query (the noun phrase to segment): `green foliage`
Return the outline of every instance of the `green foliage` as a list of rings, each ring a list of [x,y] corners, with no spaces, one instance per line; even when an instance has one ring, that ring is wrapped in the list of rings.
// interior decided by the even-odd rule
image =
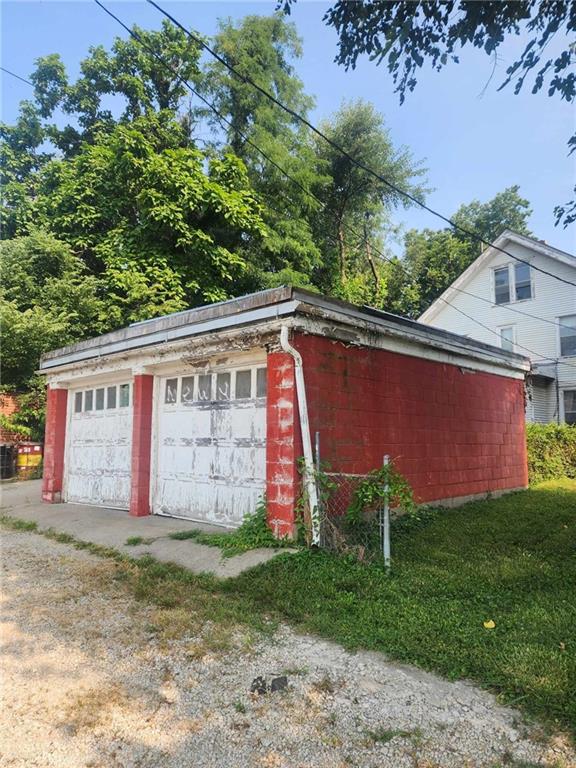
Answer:
[[[409,230],[405,236],[402,268],[396,267],[389,283],[389,296],[386,307],[394,311],[414,317],[418,317],[477,257],[482,250],[478,241],[456,230],[446,228],[441,230]],[[504,190],[485,203],[475,200],[469,204],[461,206],[451,218],[456,223],[469,231],[477,232],[491,242],[507,229],[524,234],[531,234],[526,223],[532,212],[528,201],[519,195],[519,187],[515,185]]]
[[[262,548],[279,548],[295,545],[292,541],[285,539],[279,539],[275,537],[267,523],[267,512],[266,503],[263,498],[257,505],[254,513],[247,515],[240,526],[231,533],[208,533],[194,529],[170,534],[169,538],[180,540],[192,539],[199,543],[220,548],[224,557],[231,557],[253,549]]]
[[[226,584],[227,592],[252,601],[304,631],[312,631],[352,649],[379,650],[392,658],[440,673],[452,679],[469,679],[481,684],[529,712],[573,729],[576,722],[576,701],[573,695],[573,681],[576,677],[576,652],[573,642],[576,611],[573,595],[576,584],[576,562],[574,556],[574,528],[576,524],[576,483],[565,479],[488,501],[474,502],[458,509],[443,510],[409,534],[392,538],[395,568],[389,575],[381,562],[360,563],[354,558],[309,550],[270,561]],[[497,624],[488,632],[482,624],[489,618]]]
[[[26,391],[15,395],[10,387],[3,386],[0,390],[0,398],[3,391],[16,397],[17,410],[9,416],[0,415],[0,426],[5,430],[22,436],[36,442],[42,442],[44,438],[46,391],[45,381],[36,375],[26,382]]]
[[[224,582],[146,557],[134,561],[117,551],[49,532],[44,534],[118,562],[118,575],[137,598],[167,610],[174,606],[194,630],[209,621],[227,627],[239,625],[270,633],[281,619],[302,631],[313,632],[352,649],[365,648],[455,679],[470,679],[497,693],[507,701],[558,726],[563,725],[574,731],[576,712],[573,684],[576,674],[576,656],[573,641],[576,612],[573,596],[576,580],[573,532],[576,521],[576,482],[567,480],[547,483],[530,490],[440,513],[425,527],[395,543],[396,570],[390,576],[380,564],[362,565],[355,560],[312,550],[281,556]],[[0,523],[25,530],[29,525],[3,516]],[[482,623],[490,618],[495,622],[495,629],[487,631]]]
[[[314,231],[324,255],[323,265],[318,275],[318,285],[323,291],[337,295],[345,299],[382,306],[386,294],[387,268],[370,252],[372,247],[383,248],[382,233],[389,224],[388,217],[391,210],[399,205],[406,205],[406,199],[386,185],[360,169],[322,139],[314,136],[313,144],[318,166],[327,180],[318,186],[316,192],[326,204],[316,213]],[[371,104],[359,100],[344,105],[332,118],[321,123],[321,129],[326,136],[354,157],[394,184],[422,199],[426,191],[420,180],[425,171],[406,148],[395,148],[382,117]]]
[[[576,95],[576,77],[573,70],[575,55],[572,39],[576,28],[576,15],[570,2],[531,2],[527,0],[512,2],[468,2],[464,0],[452,0],[440,3],[407,3],[402,0],[393,0],[383,3],[377,0],[359,3],[337,0],[324,16],[327,24],[335,28],[339,37],[339,51],[336,61],[346,67],[355,67],[359,56],[366,54],[377,64],[386,64],[402,103],[407,93],[413,91],[417,83],[418,70],[429,62],[438,72],[449,63],[459,63],[461,48],[473,46],[483,51],[497,62],[499,46],[522,31],[527,37],[526,45],[515,61],[510,62],[499,90],[513,83],[515,95],[521,91],[528,79],[532,78],[532,94],[546,87],[548,95],[572,101]],[[576,199],[555,207],[556,223],[563,221],[565,226],[576,221]],[[545,57],[547,45],[559,32],[565,41],[565,48],[555,57]],[[576,133],[567,142],[572,152],[576,145]],[[277,3],[288,11],[293,0]]]
[[[532,485],[546,480],[559,479],[565,477],[576,478],[576,427],[571,425],[550,423],[546,424],[526,423],[529,480]]]
[[[34,230],[30,235],[0,242],[0,309],[2,320],[2,352],[3,384],[18,389],[24,389],[38,366],[40,355],[44,352],[98,333],[107,328],[105,301],[100,297],[102,287],[97,278],[87,274],[84,265],[67,244],[40,230]]]
[[[73,246],[76,252],[99,273],[106,287],[110,318],[115,325],[169,313],[201,303],[221,300],[231,295],[236,281],[247,268],[242,252],[250,238],[261,239],[265,232],[259,206],[252,191],[242,161],[231,155],[209,157],[199,150],[177,146],[177,132],[158,125],[155,118],[140,118],[129,126],[119,125],[109,133],[99,133],[93,145],[86,145],[74,159],[54,161],[45,169],[37,207],[39,219]],[[171,136],[173,146],[167,146]]]

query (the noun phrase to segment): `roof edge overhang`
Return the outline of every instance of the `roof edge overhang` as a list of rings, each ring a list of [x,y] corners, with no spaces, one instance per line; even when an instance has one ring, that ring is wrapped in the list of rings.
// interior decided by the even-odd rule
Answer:
[[[330,324],[321,328],[328,337],[333,326],[346,326],[351,329],[346,338],[350,344],[369,345],[370,334],[394,337],[419,348],[418,356],[426,356],[423,347],[430,347],[454,354],[463,359],[476,360],[516,372],[527,372],[531,366],[527,358],[475,340],[369,307],[359,307],[301,289],[282,287],[212,305],[138,323],[116,331],[45,354],[41,359],[39,374],[49,374],[108,358],[145,351],[151,348],[173,344],[208,334],[221,334],[247,326],[269,325],[271,321],[282,321],[299,316],[324,320]]]

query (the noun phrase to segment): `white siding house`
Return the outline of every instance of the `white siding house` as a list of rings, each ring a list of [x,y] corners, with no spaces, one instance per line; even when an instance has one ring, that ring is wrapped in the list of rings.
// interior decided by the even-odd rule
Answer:
[[[489,246],[418,319],[429,325],[461,334],[529,356],[532,363],[532,372],[528,380],[526,414],[528,421],[546,422],[555,421],[576,424],[576,287],[570,283],[576,284],[576,257],[532,238],[506,231],[495,241],[495,245],[509,252],[511,256]],[[557,276],[568,282],[562,282],[551,275]]]

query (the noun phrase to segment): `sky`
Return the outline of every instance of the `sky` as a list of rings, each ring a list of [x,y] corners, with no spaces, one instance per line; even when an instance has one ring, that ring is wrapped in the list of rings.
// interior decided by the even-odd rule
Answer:
[[[508,40],[499,50],[500,61],[490,84],[485,88],[492,71],[492,61],[478,50],[465,48],[459,64],[448,65],[440,74],[426,67],[422,70],[415,90],[401,106],[387,69],[362,58],[355,71],[348,71],[333,62],[337,52],[337,33],[321,21],[329,3],[298,0],[290,16],[303,40],[303,58],[294,64],[307,92],[317,99],[311,116],[314,123],[331,115],[347,100],[361,98],[372,102],[384,118],[395,146],[406,146],[428,170],[429,205],[449,217],[462,204],[477,199],[485,202],[504,189],[517,183],[534,210],[529,225],[535,236],[567,252],[576,253],[576,224],[565,230],[554,225],[553,206],[571,199],[576,175],[576,155],[569,159],[566,143],[576,127],[575,106],[542,91],[533,96],[528,88],[516,96],[510,87],[498,92],[507,67],[523,49],[526,39],[521,36]],[[110,46],[115,36],[127,34],[91,0],[0,0],[1,65],[26,78],[32,73],[36,57],[59,52],[72,79],[79,72],[79,64],[92,45]],[[219,17],[238,19],[250,14],[264,15],[274,12],[275,2],[189,2],[161,2],[164,8],[188,26],[208,36],[216,32]],[[126,23],[152,29],[159,28],[163,16],[146,2],[103,2]],[[2,121],[12,123],[16,117],[20,100],[31,97],[28,85],[0,72]],[[406,228],[441,228],[444,223],[425,211],[412,208],[394,211],[394,222]],[[564,40],[554,39],[547,49],[552,55],[566,46]]]

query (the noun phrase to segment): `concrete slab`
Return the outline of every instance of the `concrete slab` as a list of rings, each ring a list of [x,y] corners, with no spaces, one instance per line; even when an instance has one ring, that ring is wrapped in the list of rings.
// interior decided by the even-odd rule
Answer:
[[[40,499],[41,480],[25,481],[0,485],[1,502],[0,507],[3,512],[23,520],[35,522],[40,530],[50,529],[71,535],[80,540],[113,548],[135,558],[149,555],[162,562],[178,564],[196,573],[210,573],[220,578],[233,577],[250,568],[267,561],[287,550],[257,549],[224,560],[219,549],[188,540],[174,540],[167,537],[172,533],[194,529],[209,532],[227,532],[224,528],[178,519],[158,516],[132,517],[125,511],[78,504],[45,504]],[[125,541],[132,537],[154,539],[149,545],[127,546]]]

